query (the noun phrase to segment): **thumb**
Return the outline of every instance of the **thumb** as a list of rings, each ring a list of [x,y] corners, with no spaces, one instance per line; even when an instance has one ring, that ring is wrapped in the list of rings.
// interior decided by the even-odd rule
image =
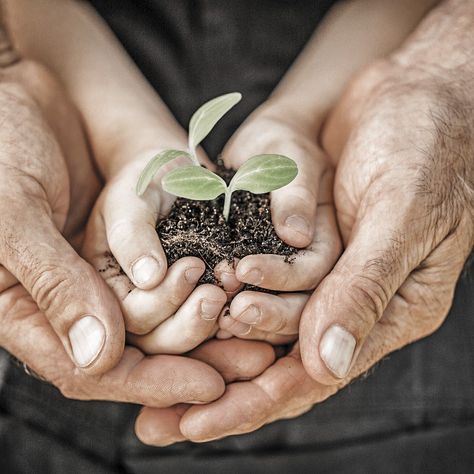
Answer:
[[[2,205],[2,230],[0,237],[0,261],[22,284],[31,295],[52,326],[76,366],[85,369],[91,373],[103,373],[116,365],[121,357],[124,346],[124,327],[119,305],[107,285],[89,264],[80,258],[59,232],[51,217],[52,214],[41,199],[30,199],[22,195],[9,203],[3,200]]]
[[[400,209],[404,206],[398,201],[399,208],[385,204],[372,205],[362,218],[356,219],[347,247],[337,264],[313,294],[303,312],[300,327],[301,354],[303,363],[310,376],[319,382],[328,385],[337,383],[349,373],[365,340],[373,327],[382,316],[387,306],[410,273],[423,260],[430,249],[420,228],[422,219],[402,219],[402,214],[416,216],[414,210]]]

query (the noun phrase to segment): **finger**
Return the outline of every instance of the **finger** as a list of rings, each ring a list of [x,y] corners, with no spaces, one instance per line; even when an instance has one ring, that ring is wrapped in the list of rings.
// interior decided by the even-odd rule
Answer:
[[[146,334],[177,311],[194,289],[205,268],[204,261],[194,257],[186,257],[179,260],[170,267],[161,283],[156,287],[150,290],[143,290],[136,288],[126,275],[121,270],[119,265],[110,253],[105,235],[105,227],[99,212],[95,209],[89,221],[83,248],[83,255],[91,262],[121,301],[127,331],[137,334]]]
[[[398,202],[392,201],[389,193],[383,200],[378,196],[377,201],[368,203],[365,211],[358,216],[347,247],[336,266],[315,291],[303,313],[300,330],[301,349],[303,362],[310,375],[321,383],[332,384],[337,383],[347,375],[368,334],[379,319],[395,293],[411,272],[425,257],[430,245],[425,242],[425,220],[418,217],[420,209],[407,209]],[[406,215],[414,217],[407,221]],[[389,224],[386,216],[390,216]]]
[[[277,291],[300,291],[314,289],[333,267],[341,251],[341,244],[333,206],[329,205],[319,206],[316,218],[316,230],[312,244],[306,249],[289,258],[275,255],[253,255],[245,257],[239,261],[236,270],[236,276],[242,282]]]
[[[265,424],[284,416],[289,412],[298,413],[308,409],[307,405],[326,398],[336,391],[336,388],[320,385],[307,375],[299,359],[293,356],[287,356],[280,359],[260,376],[249,382],[239,382],[228,385],[225,394],[217,401],[204,406],[190,408],[181,419],[180,426],[181,432],[186,438],[196,442],[208,441],[226,436],[245,433],[256,430]]]
[[[124,271],[137,288],[144,289],[150,289],[155,287],[163,280],[167,267],[167,263],[165,255],[156,231],[156,226],[159,210],[160,200],[156,193],[150,192],[140,197],[136,195],[134,185],[136,181],[134,174],[130,172],[130,176],[120,177],[120,185],[111,183],[103,198],[102,216],[104,221],[107,240],[112,253]]]
[[[0,294],[0,345],[57,387],[68,398],[87,400],[109,400],[141,404],[158,407],[170,406],[179,403],[206,403],[219,397],[224,392],[224,381],[216,371],[202,362],[183,357],[173,356],[146,356],[136,348],[126,347],[120,362],[112,370],[100,375],[95,375],[76,370],[44,315],[39,311],[32,299],[21,286],[18,285]]]
[[[263,342],[246,341],[234,338],[220,341],[213,338],[192,351],[189,356],[194,359],[199,360],[213,367],[224,379],[227,384],[239,380],[246,380],[251,379],[259,375],[273,363],[275,359],[275,353],[273,349],[270,345]]]
[[[171,316],[176,313],[192,292],[205,270],[204,262],[194,257],[186,257],[177,261],[169,268],[163,281],[155,288],[151,290],[142,290],[137,288],[128,293],[122,302],[127,331],[141,335],[149,332]]]
[[[164,447],[179,442],[187,440],[182,434],[179,426],[182,416],[190,405],[177,405],[169,408],[156,408],[144,407],[140,412],[135,422],[135,431],[136,435],[141,442],[147,445],[160,447]]]
[[[277,338],[279,344],[286,343],[292,340],[298,333],[299,324],[302,311],[309,295],[303,293],[274,295],[260,292],[247,291],[241,293],[235,297],[230,306],[229,316],[220,316],[219,321],[220,328],[245,339],[260,339],[275,343],[274,336],[293,336],[289,338]]]
[[[211,340],[191,352],[190,356],[215,368],[222,376],[227,383],[254,378],[260,374],[274,362],[275,354],[272,348],[268,344],[234,339],[226,341]],[[146,407],[140,412],[135,424],[135,431],[139,439],[146,444],[157,446],[165,446],[185,440],[179,428],[180,419],[190,406],[181,404],[168,408],[154,408]]]
[[[272,221],[278,236],[289,245],[304,249],[313,242],[317,225],[317,215],[318,203],[332,201],[330,194],[321,199],[320,193],[321,182],[325,174],[331,180],[332,172],[328,169],[326,160],[320,151],[314,146],[292,146],[290,141],[283,144],[280,152],[272,150],[272,153],[279,153],[289,156],[297,163],[298,173],[295,179],[286,186],[271,193],[271,205]]]
[[[217,281],[221,283],[224,290],[228,294],[229,298],[236,294],[244,285],[236,278],[235,271],[235,267],[239,261],[236,259],[234,259],[234,264],[230,263],[225,260],[222,261],[217,264],[214,270],[214,274]]]
[[[129,341],[147,353],[155,354],[159,353],[176,354],[183,353],[193,349],[213,334],[216,330],[216,320],[227,300],[225,292],[217,286],[205,284],[198,287],[180,308],[175,315],[166,320],[159,326],[148,334],[142,336],[134,335],[129,336]]]
[[[44,200],[40,198],[30,199],[26,195],[20,204],[16,201],[9,203],[7,199],[1,202],[6,205],[2,216],[9,242],[0,242],[0,259],[11,273],[15,275],[33,298],[47,318],[63,344],[67,353],[78,367],[97,373],[106,371],[115,365],[120,358],[124,344],[124,329],[120,306],[110,290],[94,269],[80,257],[76,253],[59,232],[51,218]],[[23,225],[19,225],[17,217],[21,212]]]
[[[16,278],[1,265],[0,266],[0,292],[1,292],[13,286],[18,282]]]
[[[222,331],[227,331],[230,335],[230,337],[234,336],[240,339],[259,341],[264,341],[274,345],[287,345],[297,340],[297,334],[288,335],[276,334],[271,332],[263,331],[250,325],[236,321],[230,318],[219,319],[219,320],[220,329],[216,334],[217,339],[222,340],[229,339],[226,337],[222,337]]]

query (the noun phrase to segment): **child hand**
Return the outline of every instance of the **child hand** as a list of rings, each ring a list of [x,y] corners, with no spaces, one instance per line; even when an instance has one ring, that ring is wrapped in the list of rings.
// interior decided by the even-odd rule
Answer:
[[[271,294],[254,291],[245,291],[236,295],[230,306],[230,314],[219,317],[220,332],[217,337],[228,337],[232,335],[248,339],[261,339],[277,344],[289,343],[297,339],[300,314],[308,298],[306,291],[314,289],[333,267],[341,251],[341,242],[335,216],[332,194],[333,171],[324,153],[318,146],[315,138],[299,123],[286,122],[284,110],[275,110],[268,102],[254,112],[235,134],[224,150],[223,155],[226,165],[235,168],[241,166],[243,158],[262,153],[279,153],[290,157],[297,163],[299,172],[294,181],[271,194],[272,221],[278,236],[290,245],[302,248],[289,263],[284,257],[275,255],[252,255],[239,260],[235,271],[237,279],[244,283],[279,292],[300,292],[292,293]]]
[[[165,166],[143,196],[138,197],[134,190],[140,173],[154,151],[141,154],[136,160],[127,164],[107,183],[94,208],[87,227],[83,253],[109,284],[121,302],[126,328],[129,333],[129,341],[147,353],[163,353],[174,354],[187,352],[215,334],[217,318],[227,300],[226,292],[217,286],[207,284],[194,288],[205,269],[204,262],[194,257],[181,258],[169,268],[155,228],[157,217],[168,214],[174,199],[162,191],[159,183],[162,175],[171,169]],[[180,165],[178,160],[172,166]]]

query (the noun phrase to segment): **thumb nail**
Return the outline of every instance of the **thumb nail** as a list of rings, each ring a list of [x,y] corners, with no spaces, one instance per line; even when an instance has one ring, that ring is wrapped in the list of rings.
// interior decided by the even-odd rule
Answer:
[[[320,356],[330,371],[339,378],[344,378],[349,371],[353,357],[356,344],[356,340],[352,334],[342,327],[338,325],[332,325],[325,333],[322,338],[320,344]]]
[[[306,218],[302,216],[298,215],[290,215],[285,221],[285,225],[300,234],[304,235],[306,238],[310,233],[310,226]]]
[[[69,337],[75,362],[78,367],[85,367],[91,364],[97,357],[101,351],[105,341],[105,329],[103,325],[96,317],[88,315],[80,319],[73,324],[69,331]]]

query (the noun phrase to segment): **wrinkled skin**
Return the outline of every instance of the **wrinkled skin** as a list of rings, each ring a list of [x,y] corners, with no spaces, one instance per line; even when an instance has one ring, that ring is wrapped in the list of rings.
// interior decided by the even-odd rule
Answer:
[[[200,442],[252,431],[274,420],[297,416],[341,389],[387,354],[433,332],[442,324],[451,305],[456,282],[472,248],[474,240],[474,117],[472,111],[472,92],[463,84],[458,87],[441,75],[426,74],[394,60],[380,63],[363,72],[352,84],[327,123],[323,136],[323,146],[338,165],[334,188],[337,215],[345,249],[337,264],[312,295],[302,314],[300,340],[289,355],[278,360],[260,376],[251,381],[229,384],[220,400],[206,405],[175,412],[175,441],[186,439]],[[341,379],[327,368],[318,351],[319,342],[326,329],[333,324],[341,325],[353,334],[357,342],[349,373]],[[140,415],[137,432],[145,442],[157,443],[159,432],[153,429],[160,417],[160,410],[147,408]]]

